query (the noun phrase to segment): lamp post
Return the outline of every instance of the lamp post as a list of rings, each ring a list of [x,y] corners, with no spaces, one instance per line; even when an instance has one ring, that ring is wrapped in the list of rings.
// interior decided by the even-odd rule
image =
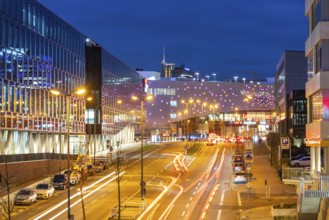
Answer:
[[[218,108],[218,105],[216,104],[212,105],[209,106],[209,107],[212,111],[213,125],[213,133],[215,133],[215,117],[214,110]]]
[[[99,105],[94,108],[94,165],[96,161],[96,138],[97,128],[98,114],[98,110],[101,105],[100,103]]]
[[[184,114],[186,114],[185,118],[183,119],[186,120],[187,120],[187,119],[189,115],[187,114],[189,114],[188,109],[189,109],[188,106],[189,102],[184,100],[181,100],[181,103],[187,105],[185,107]],[[188,134],[187,133],[187,125],[183,127],[186,127],[186,129],[184,128],[186,136],[185,136],[186,138]],[[187,123],[188,122],[184,123],[187,124]]]
[[[201,115],[202,130],[202,135],[205,135],[205,132],[204,129],[205,131],[204,126],[204,114],[203,116],[204,112],[204,107],[208,106],[207,105],[207,102],[205,102],[201,104],[201,112],[202,110]]]
[[[67,194],[68,200],[67,207],[68,205],[68,219],[71,219],[70,206],[70,110],[71,112],[70,103],[70,96],[68,95],[66,95],[66,104],[67,110],[66,108],[67,114],[67,149],[68,153],[67,158],[67,164],[68,170],[67,174],[68,182],[68,190]]]
[[[197,72],[195,73],[196,77],[196,80],[199,81],[199,72]]]
[[[143,167],[144,167],[143,162],[143,149],[144,131],[144,101],[147,100],[151,100],[153,97],[150,95],[146,95],[148,96],[141,98],[136,97],[138,96],[132,96],[132,99],[135,100],[140,100],[141,110],[141,122],[140,126],[141,138],[141,179],[140,183],[141,191],[141,200],[144,200],[145,194],[145,189],[146,183],[144,182]]]
[[[68,184],[67,189],[68,187],[67,195],[68,199],[67,204],[67,208],[68,212],[67,215],[68,219],[73,219],[73,216],[71,216],[70,207],[70,173],[71,175],[70,168],[71,170],[70,165],[70,124],[71,102],[71,98],[72,94],[67,94],[65,95],[66,103],[66,108],[67,132],[67,167],[68,171],[67,174]],[[85,93],[85,89],[81,88],[75,91],[76,94],[80,95],[84,93]],[[59,95],[61,94],[60,91],[56,90],[51,90],[51,93],[55,95]]]
[[[177,133],[179,138],[180,138],[182,137],[178,135],[182,133],[180,133],[181,127],[181,117],[182,113],[180,112],[178,112],[178,127],[177,131],[178,129]]]
[[[214,77],[214,81],[216,81],[216,73],[212,73],[213,77]]]
[[[209,81],[210,76],[208,75],[206,75],[207,81]]]

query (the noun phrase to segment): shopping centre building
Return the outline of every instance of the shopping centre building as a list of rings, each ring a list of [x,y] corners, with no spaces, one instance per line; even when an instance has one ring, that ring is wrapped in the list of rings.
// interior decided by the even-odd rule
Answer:
[[[211,133],[215,133],[221,136],[230,136],[241,135],[245,136],[264,135],[275,129],[276,120],[278,116],[275,110],[273,100],[274,87],[273,82],[267,81],[260,82],[240,81],[227,82],[186,80],[163,80],[149,81],[147,93],[154,95],[154,101],[146,103],[147,115],[147,128],[151,130],[153,135],[153,140],[165,140],[174,137],[180,138],[187,135],[205,136]]]

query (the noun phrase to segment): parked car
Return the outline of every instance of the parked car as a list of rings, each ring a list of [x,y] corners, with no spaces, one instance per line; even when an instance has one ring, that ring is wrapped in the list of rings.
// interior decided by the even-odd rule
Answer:
[[[232,161],[232,163],[238,163],[236,162],[243,163],[243,157],[241,156],[233,156]]]
[[[52,183],[55,189],[62,189],[62,190],[66,189],[68,185],[68,181],[67,176],[66,174],[56,174],[52,179]]]
[[[95,162],[93,165],[96,173],[102,172],[104,169],[104,165],[100,162]]]
[[[90,165],[87,165],[88,174],[91,176],[93,176],[95,173],[96,172],[94,166],[92,164],[88,164]]]
[[[243,163],[235,163],[233,166],[233,173],[235,174],[237,172],[241,171],[245,171],[245,168]]]
[[[14,202],[15,205],[19,205],[26,204],[30,205],[35,202],[36,202],[37,196],[36,191],[33,189],[29,188],[26,188],[22,189],[16,194]]]
[[[81,175],[77,170],[76,172],[75,170],[71,172],[70,175],[70,183],[71,185],[75,185],[81,181]]]
[[[103,165],[103,169],[106,170],[110,167],[110,164],[108,162],[104,161],[101,161],[99,162]]]
[[[37,198],[40,199],[47,199],[53,196],[54,196],[54,192],[55,190],[52,184],[50,183],[42,183],[37,185],[35,190],[37,194]]]
[[[246,173],[244,172],[246,171],[238,171],[234,174],[233,179],[233,183],[236,184],[246,184],[248,182]]]
[[[291,161],[291,166],[299,167],[300,166],[310,166],[310,156],[304,156],[298,159],[294,160]]]
[[[302,154],[299,154],[295,156],[294,156],[291,158],[291,162],[292,160],[296,160],[301,158],[305,156],[310,156],[310,154],[306,153]]]
[[[236,153],[232,156],[235,157],[243,157],[243,154],[240,152],[234,152]]]

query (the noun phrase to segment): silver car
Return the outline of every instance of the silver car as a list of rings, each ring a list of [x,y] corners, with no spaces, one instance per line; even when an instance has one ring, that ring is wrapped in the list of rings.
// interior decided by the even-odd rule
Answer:
[[[299,167],[300,166],[310,166],[310,156],[303,156],[303,157],[291,161],[291,166]]]
[[[36,190],[28,188],[23,188],[25,189],[22,189],[16,194],[15,199],[14,201],[15,205],[27,204],[30,205],[35,202],[36,202],[37,198]]]
[[[236,184],[246,184],[248,182],[247,177],[245,171],[239,171],[235,173],[233,177],[233,183]]]

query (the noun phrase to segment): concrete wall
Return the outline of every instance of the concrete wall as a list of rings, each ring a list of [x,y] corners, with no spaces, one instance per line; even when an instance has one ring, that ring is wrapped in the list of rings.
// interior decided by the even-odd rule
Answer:
[[[66,169],[67,165],[67,160],[62,160],[60,165],[60,160],[46,160],[42,161],[20,162],[12,163],[7,165],[8,169],[8,179],[6,174],[6,164],[1,162],[0,167],[0,172],[1,176],[0,181],[0,195],[6,194],[6,179],[9,180],[11,192],[24,187],[24,186],[28,185],[32,182],[35,182],[49,176],[51,176],[60,171]]]

